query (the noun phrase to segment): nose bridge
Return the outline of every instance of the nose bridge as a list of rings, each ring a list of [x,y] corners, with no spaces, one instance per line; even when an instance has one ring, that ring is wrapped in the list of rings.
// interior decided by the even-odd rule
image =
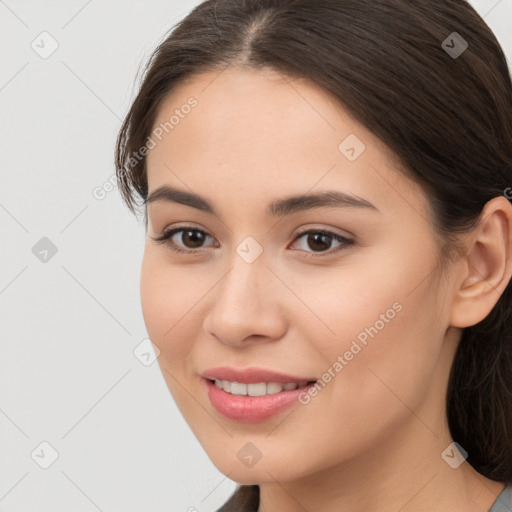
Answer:
[[[247,262],[236,253],[230,261],[230,268],[228,272],[219,284],[215,298],[215,302],[214,307],[217,307],[219,313],[224,316],[235,319],[235,314],[241,317],[240,313],[247,311],[252,311],[254,317],[260,307],[265,304],[265,297],[260,297],[266,287],[264,282],[268,277],[269,272],[265,265],[263,258],[259,258],[251,263]]]
[[[234,247],[229,260],[230,270],[222,281],[219,286],[219,300],[229,302],[233,300],[236,303],[249,305],[256,304],[259,300],[259,293],[270,283],[263,283],[268,277],[269,272],[266,266],[267,262],[267,258],[262,245],[253,236],[247,236]]]
[[[254,258],[254,247],[249,240],[238,245],[229,263],[231,267],[215,288],[212,298],[212,304],[206,315],[204,322],[204,329],[226,343],[237,344],[249,336],[256,335],[271,337],[277,335],[282,326],[277,298],[272,281],[272,274],[268,269],[266,259],[260,254]]]

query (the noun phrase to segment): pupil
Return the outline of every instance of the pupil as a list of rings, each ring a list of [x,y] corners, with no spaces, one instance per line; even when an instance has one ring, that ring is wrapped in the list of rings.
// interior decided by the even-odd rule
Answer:
[[[202,242],[203,242],[203,234],[198,231],[194,231],[190,230],[191,231],[186,231],[183,233],[183,237],[192,240],[192,247],[200,247]],[[197,236],[190,235],[194,233],[196,233]],[[187,241],[185,239],[185,245],[188,245]]]
[[[324,250],[329,248],[329,241],[325,242],[325,238],[330,239],[331,237],[330,235],[324,234],[317,233],[313,234],[308,235],[308,244],[311,249],[315,249],[314,244],[319,240],[317,239],[322,239],[324,243],[320,243],[321,247],[319,247],[319,250]],[[313,245],[309,243],[312,238],[315,241]]]

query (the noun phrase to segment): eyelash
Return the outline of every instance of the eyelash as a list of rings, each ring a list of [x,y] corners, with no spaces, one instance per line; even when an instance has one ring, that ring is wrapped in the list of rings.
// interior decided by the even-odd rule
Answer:
[[[160,237],[150,237],[158,243],[165,244],[174,252],[182,254],[196,254],[205,248],[183,250],[174,243],[169,240],[177,233],[184,231],[191,231],[200,233],[205,236],[212,236],[200,229],[190,226],[181,227],[175,228],[163,233]],[[303,257],[320,257],[337,253],[349,246],[354,244],[354,241],[327,230],[320,229],[318,230],[313,230],[309,229],[298,233],[294,241],[307,234],[317,234],[330,236],[342,244],[337,249],[330,251],[326,251],[318,253],[308,253]]]

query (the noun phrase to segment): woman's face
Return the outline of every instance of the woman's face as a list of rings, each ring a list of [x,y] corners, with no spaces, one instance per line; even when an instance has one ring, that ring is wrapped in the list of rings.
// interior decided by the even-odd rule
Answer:
[[[216,467],[232,479],[242,483],[300,479],[360,456],[360,460],[413,437],[419,444],[436,438],[443,426],[446,383],[456,343],[446,336],[450,306],[449,279],[435,286],[438,269],[427,198],[420,187],[392,168],[386,146],[311,82],[283,77],[270,70],[243,70],[232,67],[220,73],[207,72],[175,88],[159,110],[147,159],[149,195],[165,185],[183,193],[181,197],[164,194],[148,202],[148,229],[141,275],[141,301],[148,334],[160,351],[159,365],[179,409]],[[212,384],[213,377],[242,383],[227,391]],[[153,240],[176,228],[181,228],[163,244]],[[302,387],[280,391],[282,382]],[[230,367],[234,372],[214,374],[220,368]],[[283,203],[295,195],[307,198]],[[312,198],[330,192],[321,202]],[[264,371],[277,372],[280,376],[264,375]],[[314,379],[317,384],[301,386]]]

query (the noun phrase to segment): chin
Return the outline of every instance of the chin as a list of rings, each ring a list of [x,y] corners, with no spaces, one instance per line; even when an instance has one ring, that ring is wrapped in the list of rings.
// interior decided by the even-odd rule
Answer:
[[[240,484],[251,485],[277,481],[284,482],[300,479],[308,475],[308,469],[297,465],[297,454],[301,451],[299,447],[291,452],[288,458],[283,451],[270,448],[271,453],[261,453],[261,458],[251,460],[248,454],[252,451],[250,437],[246,440],[230,440],[233,446],[232,450],[224,443],[219,443],[220,451],[214,448],[212,450],[204,449],[214,465],[219,471],[230,479]],[[227,455],[232,452],[232,456]]]

